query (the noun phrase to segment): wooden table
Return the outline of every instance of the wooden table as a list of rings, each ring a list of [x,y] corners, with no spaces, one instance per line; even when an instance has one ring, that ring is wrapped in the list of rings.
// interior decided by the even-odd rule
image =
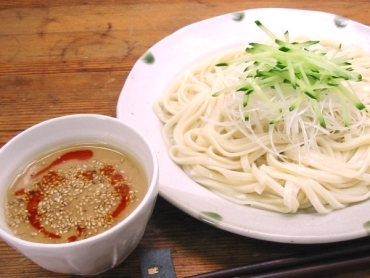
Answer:
[[[125,80],[133,65],[146,50],[161,39],[188,24],[222,14],[258,7],[284,7],[326,11],[340,15],[370,25],[370,0],[332,1],[293,1],[289,0],[233,1],[138,0],[134,1],[124,0],[56,0],[52,1],[30,0],[0,1],[0,146],[25,129],[41,121],[58,116],[76,113],[97,113],[116,116],[116,103]],[[166,248],[171,250],[173,261],[178,277],[183,277],[209,271],[283,256],[309,250],[323,251],[327,245],[292,245],[268,242],[242,237],[207,225],[189,216],[176,208],[160,197],[141,243],[124,263],[97,277],[140,277],[140,256],[144,251]],[[69,277],[44,270],[0,241],[0,277]],[[353,270],[348,274],[342,274],[335,277],[370,277],[370,266],[368,271]]]

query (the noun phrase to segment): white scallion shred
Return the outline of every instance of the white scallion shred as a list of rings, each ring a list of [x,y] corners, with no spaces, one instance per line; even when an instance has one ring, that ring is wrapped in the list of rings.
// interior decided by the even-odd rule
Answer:
[[[246,49],[245,54],[232,60],[219,63],[218,67],[225,67],[235,64],[245,64],[245,70],[239,79],[239,83],[215,92],[212,96],[218,96],[225,93],[236,94],[232,99],[239,99],[229,103],[230,115],[234,120],[236,125],[244,125],[247,131],[245,135],[261,145],[267,151],[280,155],[285,149],[279,149],[279,138],[289,139],[293,146],[302,145],[307,150],[311,148],[313,138],[319,133],[339,133],[352,128],[359,128],[365,119],[366,109],[350,83],[363,80],[361,74],[354,72],[351,66],[349,58],[341,54],[341,44],[335,49],[323,47],[316,41],[292,42],[287,31],[283,34],[285,39],[281,40],[257,20],[256,25],[272,39],[272,44],[250,43]],[[270,133],[270,143],[268,144],[258,138],[258,131],[262,126],[269,129],[260,131]],[[241,117],[245,121],[240,121]]]

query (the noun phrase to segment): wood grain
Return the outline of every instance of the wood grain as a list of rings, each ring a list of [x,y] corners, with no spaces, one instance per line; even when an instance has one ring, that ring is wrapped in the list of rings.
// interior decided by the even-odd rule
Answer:
[[[116,115],[116,104],[123,85],[133,65],[149,47],[179,29],[189,24],[212,17],[251,8],[272,7],[294,8],[316,10],[334,13],[370,25],[369,13],[370,1],[266,1],[216,1],[206,0],[190,1],[180,0],[126,1],[102,0],[98,1],[68,0],[43,1],[39,0],[0,1],[0,146],[25,129],[41,121],[58,116],[76,113],[98,113],[112,116]],[[140,277],[140,254],[146,250],[170,248],[178,278],[209,271],[311,250],[324,250],[327,245],[288,245],[257,240],[236,235],[205,224],[187,215],[163,199],[159,198],[145,234],[140,244],[127,260],[117,267],[96,277]],[[72,277],[67,275],[56,274],[42,269],[0,240],[0,277]],[[340,278],[355,277],[370,277],[370,267],[368,271],[351,270],[350,273],[335,276]]]

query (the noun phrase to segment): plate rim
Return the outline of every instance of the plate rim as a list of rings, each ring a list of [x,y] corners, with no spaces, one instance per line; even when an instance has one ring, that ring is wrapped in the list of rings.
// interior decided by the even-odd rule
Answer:
[[[352,232],[344,234],[329,234],[325,236],[321,235],[294,235],[290,234],[286,235],[282,234],[266,233],[265,231],[256,229],[247,229],[236,226],[224,221],[218,221],[204,214],[193,206],[189,207],[189,203],[176,200],[171,192],[163,184],[159,184],[159,193],[162,197],[173,205],[189,215],[223,230],[239,235],[262,240],[285,243],[309,244],[314,243],[328,243],[348,240],[367,236],[369,232],[364,228],[356,230]],[[154,51],[175,36],[179,36],[190,31],[194,28],[207,23],[216,21],[229,19],[237,14],[248,14],[256,12],[262,13],[267,12],[292,13],[296,13],[300,14],[305,13],[312,15],[319,15],[325,17],[338,17],[348,23],[357,28],[365,28],[368,32],[370,37],[370,27],[363,24],[328,12],[287,8],[257,8],[233,12],[220,15],[192,23],[181,28],[157,42],[146,51],[134,65],[127,78],[123,86],[117,102],[116,113],[117,118],[124,121],[129,119],[122,110],[122,104],[127,96],[126,92],[128,84],[135,82],[138,68],[144,64],[143,59],[145,55]],[[200,185],[197,185],[214,195],[216,195]],[[260,210],[247,207],[249,211]],[[183,69],[191,65],[190,61]],[[222,197],[214,196],[217,200]],[[344,208],[347,210],[352,207]],[[274,212],[267,212],[275,214]]]

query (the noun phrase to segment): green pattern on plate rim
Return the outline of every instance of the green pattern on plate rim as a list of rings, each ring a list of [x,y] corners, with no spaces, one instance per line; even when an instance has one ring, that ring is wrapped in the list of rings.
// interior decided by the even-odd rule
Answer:
[[[343,28],[347,26],[349,20],[346,18],[339,16],[335,16],[334,21],[335,25],[340,28]]]
[[[243,12],[236,12],[238,13],[234,13],[233,16],[233,20],[236,21],[242,21],[244,19],[245,13]]]
[[[217,213],[213,212],[203,211],[198,215],[198,219],[208,224],[215,226],[217,226],[218,222],[222,221],[222,216]]]
[[[370,235],[370,221],[368,221],[364,223],[363,226],[369,235]]]
[[[148,52],[144,54],[141,59],[143,59],[141,60],[148,64],[153,64],[155,61],[154,55],[150,52]]]

